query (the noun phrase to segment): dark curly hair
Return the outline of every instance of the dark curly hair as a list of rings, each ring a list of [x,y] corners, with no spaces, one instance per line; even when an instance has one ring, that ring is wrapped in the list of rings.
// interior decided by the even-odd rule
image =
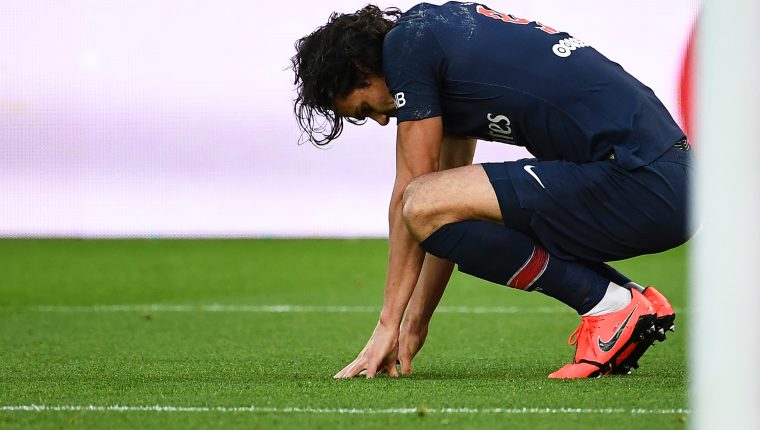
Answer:
[[[297,97],[294,101],[294,112],[299,126],[311,142],[318,146],[325,145],[339,136],[343,128],[343,118],[335,113],[335,98],[348,96],[354,89],[361,88],[369,76],[383,76],[382,53],[383,39],[401,13],[398,8],[391,8],[381,11],[376,5],[368,5],[353,14],[344,14],[332,13],[327,24],[295,42],[296,55],[291,58],[291,67],[294,72]],[[347,116],[348,121],[358,125],[363,122]]]

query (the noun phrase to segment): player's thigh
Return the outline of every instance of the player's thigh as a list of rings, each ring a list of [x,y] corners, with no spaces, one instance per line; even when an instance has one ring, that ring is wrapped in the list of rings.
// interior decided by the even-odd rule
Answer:
[[[497,197],[486,174],[481,165],[476,164],[432,173],[417,178],[410,184],[405,193],[404,200],[404,211],[409,221],[413,222],[417,221],[430,224],[433,231],[444,224],[459,221],[475,219],[501,222],[501,213]]]
[[[676,154],[673,161],[662,161],[630,171],[624,169],[613,160],[582,164],[560,161],[519,160],[515,162],[485,164],[484,167],[497,194],[505,225],[530,235],[555,255],[571,259],[576,258],[591,261],[606,261],[623,259],[647,253],[659,252],[682,243],[686,236],[682,230],[686,222],[689,167],[683,156]]]

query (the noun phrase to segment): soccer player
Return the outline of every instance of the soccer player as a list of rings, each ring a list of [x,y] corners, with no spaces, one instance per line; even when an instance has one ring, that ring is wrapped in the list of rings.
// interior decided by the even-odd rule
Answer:
[[[604,263],[674,248],[688,240],[687,201],[691,154],[683,132],[651,90],[585,42],[557,29],[474,3],[449,2],[441,6],[422,3],[404,13],[368,6],[352,14],[333,14],[326,25],[298,41],[292,62],[298,94],[294,109],[300,126],[315,144],[324,144],[340,136],[344,120],[361,124],[367,117],[384,126],[397,117],[396,176],[389,209],[389,258],[382,313],[372,335],[358,357],[334,376],[339,379],[386,372],[392,376],[412,371],[412,359],[424,344],[431,318],[456,262],[460,271],[506,286],[549,295],[577,311],[582,321],[570,340],[576,347],[573,361],[550,374],[549,378],[581,378],[630,372],[646,349],[673,327],[674,311],[663,295],[651,287],[644,288]],[[472,165],[477,138],[525,147],[536,159]]]

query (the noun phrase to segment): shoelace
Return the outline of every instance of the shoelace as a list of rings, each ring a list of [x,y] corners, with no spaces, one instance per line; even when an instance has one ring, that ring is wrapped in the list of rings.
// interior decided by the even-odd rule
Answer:
[[[591,333],[594,331],[596,324],[592,323],[590,318],[582,318],[580,324],[570,336],[568,340],[569,345],[573,346],[578,344],[578,339],[581,333]]]
[[[568,340],[568,344],[572,346],[577,345],[579,335],[587,324],[586,319],[582,319],[580,324],[571,334]]]

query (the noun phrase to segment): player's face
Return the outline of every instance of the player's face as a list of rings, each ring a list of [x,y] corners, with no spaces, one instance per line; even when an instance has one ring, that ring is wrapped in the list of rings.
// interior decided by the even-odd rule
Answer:
[[[336,113],[341,116],[346,117],[352,117],[358,119],[370,118],[383,126],[388,124],[390,117],[395,116],[395,107],[393,98],[390,94],[384,79],[381,77],[370,77],[365,81],[365,86],[355,89],[345,97],[338,97],[336,100]]]

